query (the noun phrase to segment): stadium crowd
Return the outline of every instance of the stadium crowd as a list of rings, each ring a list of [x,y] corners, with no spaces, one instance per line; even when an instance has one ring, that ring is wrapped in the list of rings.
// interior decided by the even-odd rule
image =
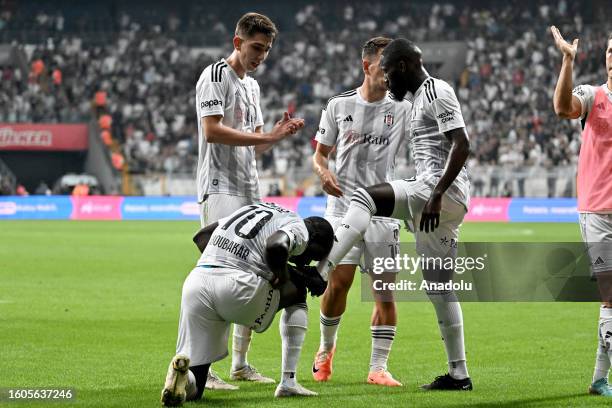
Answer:
[[[268,127],[287,109],[293,114],[307,119],[305,130],[277,145],[260,160],[264,175],[290,174],[309,166],[313,137],[318,124],[321,107],[329,97],[357,85],[361,81],[360,45],[373,35],[404,36],[418,43],[440,40],[466,41],[468,46],[464,71],[454,82],[473,144],[470,165],[492,164],[520,173],[529,165],[549,168],[576,163],[580,128],[579,123],[557,120],[552,110],[552,94],[560,59],[546,28],[554,22],[571,38],[580,37],[576,82],[598,83],[602,77],[601,66],[606,33],[590,13],[585,16],[576,1],[535,1],[517,8],[515,3],[498,3],[460,7],[450,3],[366,2],[348,3],[324,2],[296,4],[292,13],[270,14],[282,31],[265,64],[254,75],[262,88],[262,108]],[[214,11],[206,13],[195,3],[183,14],[145,13],[130,15],[129,10],[116,11],[109,29],[114,33],[106,44],[76,35],[87,25],[87,18],[76,24],[62,15],[62,9],[30,15],[0,11],[0,37],[10,41],[10,27],[24,26],[42,34],[37,46],[24,46],[29,72],[14,66],[2,67],[0,90],[0,122],[76,122],[106,113],[112,118],[111,135],[120,143],[131,172],[193,173],[197,159],[197,132],[195,112],[195,84],[202,69],[220,57],[229,55],[235,18],[218,18]],[[205,35],[200,44],[194,44],[194,31]]]

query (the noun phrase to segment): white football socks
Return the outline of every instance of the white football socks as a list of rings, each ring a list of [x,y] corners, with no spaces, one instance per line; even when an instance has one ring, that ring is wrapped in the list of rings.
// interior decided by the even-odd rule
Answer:
[[[295,387],[296,383],[296,372],[299,358],[306,334],[308,318],[306,303],[302,303],[285,308],[282,312],[279,326],[282,343],[282,372],[281,383],[290,387]]]
[[[371,326],[372,345],[370,365],[370,372],[381,370],[387,371],[387,363],[394,339],[396,331],[396,326],[380,325],[378,326]]]
[[[185,389],[186,391],[186,400],[189,401],[195,399],[195,398],[197,394],[197,389],[196,380],[195,376],[191,370],[188,370],[188,381]]]
[[[454,379],[463,379],[469,377],[466,361],[464,339],[462,310],[460,304],[455,300],[449,302],[449,297],[454,297],[452,293],[443,294],[437,293],[427,293],[435,309],[442,338],[444,342],[448,359],[449,373]]]
[[[337,336],[337,332],[340,324],[341,316],[333,317],[327,317],[321,311],[320,316],[320,332],[321,334],[319,351],[325,351],[330,352],[336,344]]]
[[[376,212],[376,207],[370,195],[363,189],[361,188],[356,190],[351,199],[349,207],[346,214],[343,218],[341,224],[334,232],[335,237],[333,246],[327,258],[319,262],[317,268],[322,277],[327,280],[327,276],[344,257],[349,251],[357,240],[361,238],[370,224],[371,218]]]
[[[232,348],[232,370],[236,371],[248,365],[247,356],[251,340],[251,329],[245,326],[234,324]]]
[[[611,338],[606,339],[607,332],[612,334],[612,308],[607,308],[602,305],[600,308],[600,314],[598,328],[598,338],[599,338],[596,356],[593,378],[593,382],[594,382],[602,378],[608,378],[611,363],[610,358],[612,357],[612,353],[610,349],[610,344]]]

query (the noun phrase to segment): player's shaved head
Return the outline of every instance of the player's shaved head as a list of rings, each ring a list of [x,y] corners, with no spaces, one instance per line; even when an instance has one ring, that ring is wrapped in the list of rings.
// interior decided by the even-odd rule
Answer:
[[[333,244],[334,231],[330,223],[325,218],[314,216],[304,218],[304,222],[307,228],[309,236],[307,251],[311,254],[313,260],[319,261],[329,254]]]
[[[383,65],[394,65],[401,61],[408,63],[420,62],[422,57],[422,53],[418,46],[417,46],[412,42],[403,38],[399,38],[390,42],[383,51]]]
[[[398,100],[402,100],[408,91],[414,93],[427,76],[427,74],[422,65],[422,53],[419,47],[412,42],[403,38],[392,40],[383,51],[380,65],[385,74],[385,79],[386,85],[394,99]]]
[[[309,236],[307,245],[303,253],[297,256],[291,257],[291,262],[293,262],[297,265],[307,265],[312,261],[320,261],[328,255],[333,245],[334,235],[334,231],[330,223],[324,218],[315,216],[304,218],[304,223],[308,231]]]

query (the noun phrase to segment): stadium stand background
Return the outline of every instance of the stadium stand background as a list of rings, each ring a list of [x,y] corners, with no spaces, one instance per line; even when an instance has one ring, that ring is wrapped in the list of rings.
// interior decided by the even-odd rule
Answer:
[[[560,59],[546,28],[555,23],[568,38],[580,37],[575,83],[601,83],[605,77],[604,53],[607,36],[604,18],[605,1],[574,2],[558,1],[505,2],[467,1],[444,2],[366,1],[348,2],[299,1],[291,2],[259,1],[257,11],[268,14],[277,24],[281,32],[266,63],[254,74],[262,89],[262,106],[267,128],[286,110],[306,119],[306,128],[296,136],[280,143],[258,160],[264,193],[317,195],[321,193],[310,166],[314,135],[322,106],[329,97],[360,84],[360,45],[373,35],[405,36],[423,47],[429,72],[441,75],[456,88],[473,145],[469,166],[475,196],[573,196],[575,168],[580,146],[580,121],[560,121],[552,113],[552,96]],[[0,0],[0,43],[20,52],[22,63],[1,66],[0,123],[57,123],[94,122],[122,181],[124,193],[157,194],[192,194],[195,190],[194,176],[197,159],[197,132],[194,102],[196,81],[203,67],[229,54],[235,21],[252,7],[245,1],[218,3],[188,1],[175,4],[164,2],[47,1],[43,4],[27,1]],[[0,192],[14,191],[20,178],[0,165]],[[461,49],[456,70],[444,71],[445,50]],[[398,174],[411,174],[408,157],[399,157]]]

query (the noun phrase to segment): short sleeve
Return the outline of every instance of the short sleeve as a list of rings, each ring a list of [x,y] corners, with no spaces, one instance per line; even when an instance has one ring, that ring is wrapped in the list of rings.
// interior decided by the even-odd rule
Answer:
[[[304,223],[301,219],[296,219],[295,221],[288,224],[279,229],[284,232],[289,236],[290,242],[289,256],[293,256],[302,254],[306,248],[308,241],[308,231]]]
[[[225,96],[226,81],[223,78],[218,81],[213,81],[210,75],[205,75],[197,94],[198,99],[199,115],[200,117],[204,117],[216,115],[224,116],[224,106],[226,105]]]
[[[588,85],[579,85],[572,90],[572,95],[577,97],[580,101],[582,108],[580,117],[584,118],[591,109],[593,105],[596,91],[595,87]]]
[[[325,145],[329,146],[333,146],[336,144],[338,132],[338,128],[337,123],[334,116],[334,107],[332,103],[328,103],[326,107],[322,110],[320,123],[315,138],[316,141]]]
[[[430,105],[431,109],[431,113],[435,118],[441,134],[457,128],[464,128],[465,125],[460,106],[454,91],[450,85],[442,81],[431,81],[426,86],[425,92],[431,97],[432,101]]]

